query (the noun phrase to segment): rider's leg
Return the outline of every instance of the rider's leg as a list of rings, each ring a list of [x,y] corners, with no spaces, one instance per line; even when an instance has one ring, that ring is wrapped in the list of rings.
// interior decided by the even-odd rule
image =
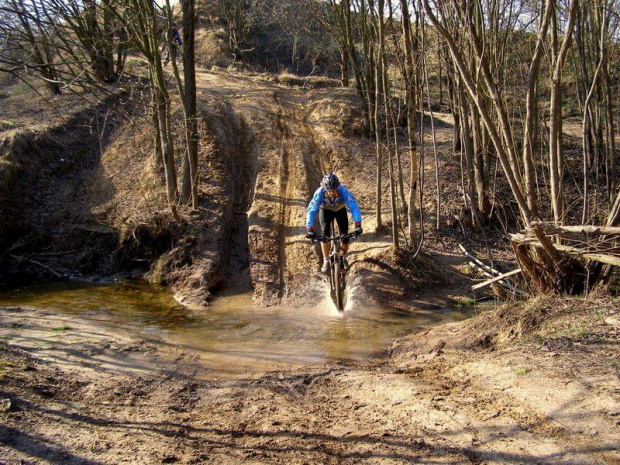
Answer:
[[[328,262],[329,256],[330,247],[330,243],[322,242],[321,244],[321,248],[324,261],[324,262]]]
[[[319,211],[319,220],[321,228],[322,234],[327,237],[330,237],[332,234],[333,212],[324,210],[322,207]],[[323,258],[323,264],[321,270],[323,272],[327,272],[329,265],[329,259],[330,243],[325,242],[321,242],[321,247]]]

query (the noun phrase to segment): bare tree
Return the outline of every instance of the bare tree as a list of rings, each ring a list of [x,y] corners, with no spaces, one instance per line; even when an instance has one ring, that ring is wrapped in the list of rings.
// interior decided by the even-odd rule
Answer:
[[[183,175],[181,183],[180,202],[186,205],[191,199],[192,209],[196,209],[198,205],[198,134],[196,100],[195,38],[195,27],[196,17],[194,5],[195,0],[184,0],[182,4],[183,26],[183,81],[181,78],[175,57],[176,51],[176,46],[172,41],[177,39],[170,34],[166,35],[167,46],[173,56],[171,62],[180,96],[184,114],[184,123],[186,147],[183,163]],[[168,0],[166,6],[167,30],[172,31],[173,23],[172,9]]]
[[[549,162],[551,193],[550,197],[555,222],[559,224],[564,220],[564,193],[563,188],[564,166],[562,123],[562,73],[569,48],[579,0],[570,0],[568,22],[561,45],[559,43],[558,6],[556,1],[552,1],[549,5],[552,10],[551,21],[551,32],[552,38],[551,45],[553,73],[551,79],[551,88],[549,126]]]
[[[164,72],[160,47],[162,32],[166,38],[169,34],[166,28],[162,30],[155,6],[152,0],[127,0],[126,9],[123,15],[126,26],[135,40],[135,44],[148,61],[153,108],[153,121],[158,139],[155,145],[155,160],[161,158],[165,177],[168,205],[174,217],[178,220],[177,206],[179,199],[172,132],[170,101],[170,97]],[[155,165],[159,164],[158,160]]]
[[[260,19],[260,12],[265,6],[263,0],[218,0],[211,5],[215,8],[216,15],[224,19],[228,35],[228,45],[235,59],[242,60],[245,54],[253,49],[253,45],[249,42],[250,38],[250,32]]]
[[[451,54],[452,60],[488,132],[514,197],[517,202],[524,223],[528,225],[533,217],[527,201],[527,194],[523,188],[523,178],[517,159],[512,126],[508,118],[508,113],[505,102],[498,87],[498,80],[493,78],[492,71],[488,57],[484,52],[486,44],[482,43],[482,30],[476,28],[476,22],[471,20],[481,14],[475,2],[451,2],[456,14],[455,20],[461,22],[472,46],[472,51],[476,61],[476,68],[480,74],[480,79],[475,79],[468,64],[468,59],[463,50],[457,43],[454,36],[445,25],[435,14],[428,0],[423,0],[424,8],[431,22],[447,43]],[[495,118],[494,120],[488,106],[489,99]],[[443,14],[447,16],[447,12],[443,10]],[[485,93],[490,99],[485,98]]]
[[[13,45],[20,47],[19,61],[14,61],[15,55],[11,58],[5,55],[2,60],[7,64],[17,67],[22,66],[30,70],[35,70],[43,80],[50,93],[55,94],[61,94],[61,84],[54,61],[54,52],[51,42],[52,31],[44,26],[38,19],[38,11],[31,6],[26,4],[24,0],[9,0],[8,7],[3,7],[3,11],[12,15],[18,21],[14,23],[6,23],[2,26],[8,30],[8,35],[12,37]]]
[[[414,58],[413,56],[416,44],[411,28],[411,19],[408,4],[406,0],[400,0],[401,11],[402,35],[405,62],[403,68],[403,77],[405,89],[405,97],[407,112],[407,135],[410,164],[410,186],[408,194],[408,228],[409,240],[413,245],[417,245],[417,223],[415,213],[415,200],[417,195],[418,181],[418,160],[416,142],[415,117],[416,97],[418,94],[417,86],[419,81],[414,70]]]

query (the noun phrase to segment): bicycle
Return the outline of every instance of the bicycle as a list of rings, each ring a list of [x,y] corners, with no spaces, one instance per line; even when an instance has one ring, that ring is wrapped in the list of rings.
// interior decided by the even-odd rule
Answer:
[[[176,66],[182,63],[182,50],[180,45],[174,42],[166,43],[163,50],[162,55],[163,61],[163,65],[167,66],[172,60]]]
[[[329,267],[330,287],[333,299],[339,311],[344,311],[344,293],[346,285],[346,275],[348,272],[348,266],[345,261],[341,246],[341,241],[348,238],[357,239],[357,233],[349,233],[349,234],[327,237],[320,234],[311,240],[312,244],[316,241],[325,242],[331,242],[329,257]]]

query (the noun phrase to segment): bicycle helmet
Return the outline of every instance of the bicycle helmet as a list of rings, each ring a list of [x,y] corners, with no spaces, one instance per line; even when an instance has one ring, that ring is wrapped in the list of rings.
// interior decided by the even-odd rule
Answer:
[[[324,175],[321,182],[321,186],[327,190],[331,190],[337,188],[340,184],[338,177],[333,173],[331,172]]]

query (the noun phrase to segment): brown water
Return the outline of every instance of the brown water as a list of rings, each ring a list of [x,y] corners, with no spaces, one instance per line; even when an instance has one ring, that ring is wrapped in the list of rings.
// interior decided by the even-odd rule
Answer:
[[[187,311],[175,301],[166,289],[141,283],[97,284],[66,282],[31,286],[0,293],[0,306],[22,306],[50,310],[84,319],[95,320],[118,329],[158,337],[169,343],[199,355],[205,368],[204,377],[212,378],[233,376],[310,364],[319,365],[334,361],[361,362],[373,354],[387,349],[394,339],[420,328],[463,319],[471,315],[474,309],[470,307],[421,310],[411,313],[373,307],[349,308],[344,312],[338,312],[330,300],[313,305],[293,307],[280,306],[267,308],[254,306],[250,292],[230,293],[216,298],[208,310],[199,314]]]

